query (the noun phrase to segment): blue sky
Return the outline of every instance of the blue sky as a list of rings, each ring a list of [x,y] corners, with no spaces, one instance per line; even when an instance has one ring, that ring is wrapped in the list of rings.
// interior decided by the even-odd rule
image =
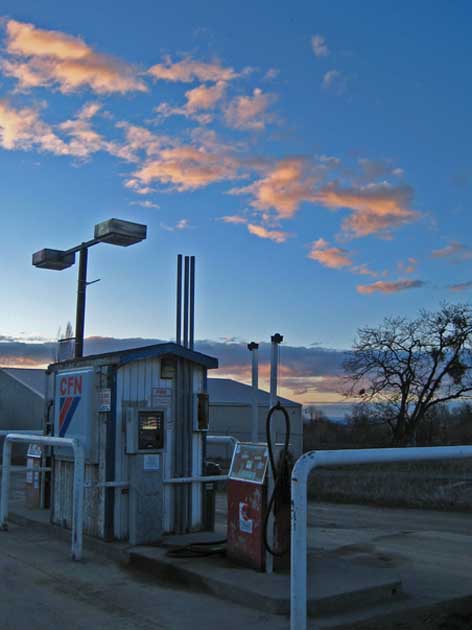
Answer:
[[[441,300],[464,301],[470,299],[472,250],[470,204],[472,194],[470,61],[472,52],[468,26],[472,11],[469,3],[391,2],[200,3],[110,2],[7,2],[0,27],[0,181],[2,222],[0,279],[6,298],[0,317],[0,335],[16,340],[49,339],[74,316],[76,267],[58,274],[32,268],[31,253],[43,247],[65,248],[90,237],[95,222],[114,216],[148,224],[148,241],[127,250],[101,245],[91,250],[89,279],[102,278],[88,293],[86,335],[115,337],[171,338],[174,333],[175,256],[178,252],[197,256],[197,338],[222,342],[227,338],[264,340],[278,329],[291,346],[349,348],[358,326],[377,323],[390,314],[413,316],[421,307],[435,308]]]

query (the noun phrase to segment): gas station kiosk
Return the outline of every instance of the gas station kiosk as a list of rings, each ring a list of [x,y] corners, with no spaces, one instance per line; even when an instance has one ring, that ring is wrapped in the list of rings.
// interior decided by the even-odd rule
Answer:
[[[178,534],[201,531],[206,521],[202,482],[196,479],[203,477],[208,425],[207,369],[218,368],[218,360],[173,342],[71,359],[50,365],[48,369],[47,402],[47,432],[56,436],[78,438],[84,447],[86,460],[85,473],[84,533],[106,540],[129,541],[131,545],[157,543],[166,532]],[[73,462],[69,451],[54,447],[52,455],[51,521],[66,528],[71,526],[72,506]]]

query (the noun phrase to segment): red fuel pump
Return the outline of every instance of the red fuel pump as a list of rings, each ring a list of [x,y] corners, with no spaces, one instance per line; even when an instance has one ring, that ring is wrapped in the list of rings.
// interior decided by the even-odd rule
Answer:
[[[290,515],[290,486],[291,458],[289,452],[290,427],[288,413],[278,402],[268,413],[266,425],[267,444],[241,443],[236,447],[232,460],[228,484],[228,513],[227,556],[235,562],[261,571],[265,570],[266,551],[274,555],[274,568],[281,570],[289,566]],[[275,411],[281,411],[284,415],[286,426],[285,442],[280,450],[276,461],[270,434],[271,419]],[[271,496],[267,496],[267,481],[269,464],[274,478],[274,490]],[[269,514],[274,511],[274,522],[273,543],[269,543],[268,538]]]

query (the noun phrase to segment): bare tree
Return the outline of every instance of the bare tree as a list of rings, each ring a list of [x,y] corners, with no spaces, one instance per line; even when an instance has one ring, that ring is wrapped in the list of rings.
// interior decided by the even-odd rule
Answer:
[[[54,349],[53,358],[55,362],[56,362],[71,358],[73,356],[74,344],[74,338],[72,325],[70,321],[69,321],[66,326],[64,333],[62,333],[62,329],[60,327],[57,334],[57,341],[56,345]]]
[[[304,408],[304,413],[307,420],[310,424],[315,422],[324,421],[328,419],[325,413],[315,405],[309,405]]]
[[[472,363],[471,359],[472,325],[472,308],[468,305],[452,305],[444,303],[438,312],[421,311],[417,319],[410,321],[405,318],[387,318],[381,326],[374,328],[368,327],[359,329],[358,338],[344,367],[351,383],[350,395],[355,395],[363,402],[373,402],[390,427],[394,446],[414,443],[417,428],[424,419],[427,412],[436,405],[463,397],[472,392]]]

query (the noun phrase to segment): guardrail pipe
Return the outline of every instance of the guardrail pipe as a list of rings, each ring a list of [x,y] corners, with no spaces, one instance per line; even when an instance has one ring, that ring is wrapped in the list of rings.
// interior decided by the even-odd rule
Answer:
[[[343,465],[352,465],[370,463],[389,463],[415,461],[427,461],[472,458],[472,446],[452,446],[450,447],[435,447],[343,450],[333,451],[315,451],[307,452],[298,459],[292,471],[291,486],[291,550],[290,605],[290,630],[307,630],[307,484],[310,473],[316,468]]]
[[[231,460],[234,453],[234,449],[239,442],[237,439],[232,436],[226,435],[207,435],[207,442],[210,444],[230,444],[233,448],[231,455]]]
[[[83,447],[77,439],[19,433],[9,433],[5,438],[3,449],[3,459],[0,504],[0,529],[5,531],[9,528],[7,523],[10,479],[11,458],[12,442],[33,443],[47,446],[68,447],[72,449],[74,458],[73,503],[72,526],[72,547],[71,554],[73,561],[82,559],[83,537],[83,505],[85,460]]]

